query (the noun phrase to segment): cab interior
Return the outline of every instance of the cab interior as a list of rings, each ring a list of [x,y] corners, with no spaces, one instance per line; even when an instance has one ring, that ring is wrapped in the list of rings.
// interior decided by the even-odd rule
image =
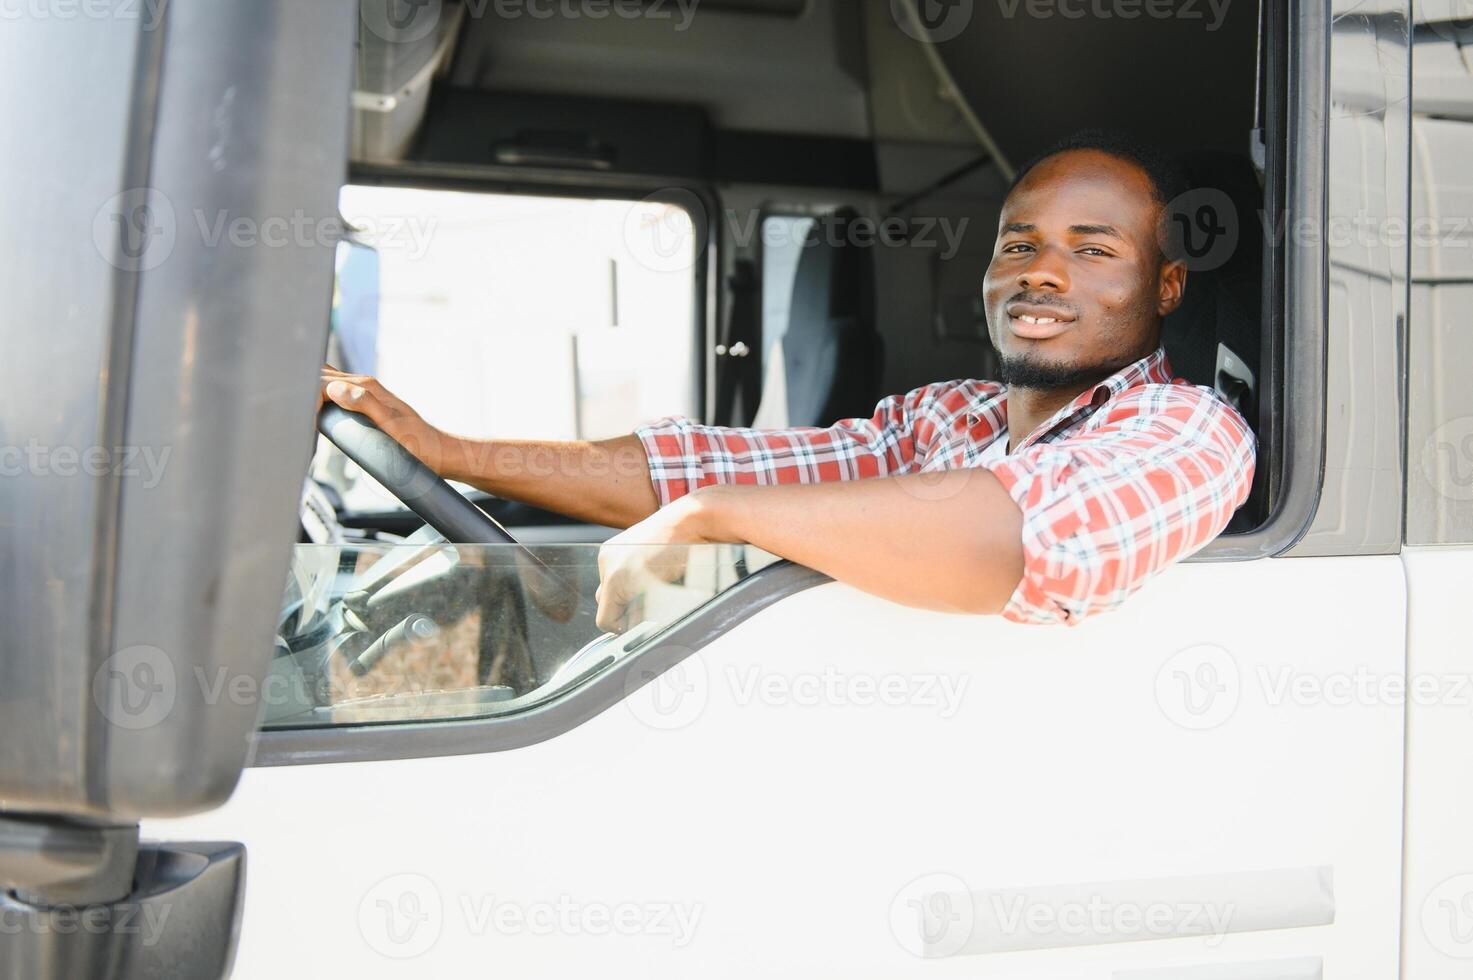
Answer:
[[[608,3],[363,0],[353,104],[353,148],[342,205],[350,227],[412,224],[416,200],[439,200],[434,239],[468,260],[436,267],[440,291],[503,279],[538,284],[503,302],[486,292],[469,304],[437,294],[415,302],[473,308],[456,330],[472,332],[477,353],[462,355],[394,296],[387,256],[378,282],[373,369],[393,389],[422,384],[427,419],[450,428],[484,425],[488,436],[543,432],[563,438],[599,438],[637,418],[682,413],[720,424],[819,425],[870,412],[879,397],[956,376],[994,376],[981,292],[1002,198],[1015,167],[1056,140],[1082,128],[1120,129],[1172,153],[1211,206],[1195,217],[1232,241],[1190,274],[1184,306],[1167,320],[1164,343],[1177,374],[1215,388],[1240,408],[1260,436],[1259,483],[1228,533],[1259,527],[1273,507],[1282,265],[1258,216],[1274,212],[1281,193],[1283,7],[1275,4],[1112,4],[1083,16],[1074,0],[986,4],[924,0],[612,0]],[[478,493],[474,499],[526,541],[595,541],[610,533]],[[348,503],[324,480],[344,525],[364,534],[408,534],[419,520],[396,506]],[[433,405],[444,391],[483,388],[505,395],[471,423]],[[484,250],[456,230],[486,201],[506,239]],[[624,215],[613,232],[577,211],[579,201]],[[616,232],[607,265],[589,242]],[[514,330],[522,355],[504,347],[497,330]],[[637,341],[646,319],[666,325]],[[345,338],[335,335],[328,356],[342,356]],[[558,218],[529,205],[570,208]]]

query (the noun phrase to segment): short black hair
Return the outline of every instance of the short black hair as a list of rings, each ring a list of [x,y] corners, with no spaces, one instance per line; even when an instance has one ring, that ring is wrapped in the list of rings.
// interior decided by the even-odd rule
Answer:
[[[1079,150],[1091,150],[1103,153],[1134,165],[1145,174],[1151,186],[1153,199],[1163,207],[1163,223],[1167,222],[1166,207],[1191,188],[1181,167],[1168,154],[1121,131],[1098,129],[1082,129],[1055,143],[1031,158],[1017,170],[1008,188],[1009,195],[1035,167],[1045,159],[1061,153]],[[1169,258],[1175,258],[1176,250],[1163,234],[1163,246]]]

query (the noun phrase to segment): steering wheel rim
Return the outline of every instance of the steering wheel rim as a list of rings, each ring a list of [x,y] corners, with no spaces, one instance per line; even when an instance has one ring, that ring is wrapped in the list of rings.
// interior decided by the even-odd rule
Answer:
[[[515,538],[498,522],[468,499],[364,415],[327,403],[317,417],[317,430],[370,476],[382,485],[408,508],[450,542],[469,544],[518,544]]]

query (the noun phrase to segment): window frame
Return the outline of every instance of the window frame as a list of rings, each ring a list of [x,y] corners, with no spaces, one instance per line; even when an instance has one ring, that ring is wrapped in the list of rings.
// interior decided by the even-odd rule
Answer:
[[[405,759],[485,753],[525,747],[566,732],[597,715],[743,621],[780,600],[831,580],[821,573],[783,561],[756,572],[666,629],[660,637],[599,675],[547,703],[513,716],[464,720],[257,732],[252,766],[270,766]],[[1267,435],[1259,466],[1266,467],[1271,503],[1268,519],[1255,530],[1221,536],[1191,560],[1246,561],[1282,554],[1299,542],[1314,520],[1322,490],[1326,433],[1327,252],[1321,236],[1271,243],[1266,254],[1263,376],[1269,381],[1260,392],[1260,431]],[[1270,214],[1315,215],[1323,222],[1327,210],[1330,12],[1324,0],[1308,0],[1291,12],[1285,0],[1266,0],[1272,16],[1266,38],[1266,209]],[[351,180],[383,179],[408,186],[496,189],[571,194],[575,188],[521,180],[470,179],[397,168],[387,173],[358,168]],[[707,302],[700,304],[707,371],[714,367],[716,253],[715,222],[708,222],[706,263],[696,263]],[[609,192],[581,174],[583,193],[594,196]],[[701,193],[710,216],[720,214],[710,193]]]
[[[580,725],[613,706],[735,626],[782,599],[831,580],[824,574],[781,560],[751,574],[663,631],[658,640],[610,665],[604,672],[522,712],[507,716],[306,728],[257,730],[250,766],[256,767],[392,760],[475,754],[521,748],[553,738]]]
[[[1259,436],[1256,484],[1269,495],[1270,507],[1264,522],[1251,530],[1221,535],[1188,561],[1243,561],[1283,554],[1306,534],[1317,510],[1324,471],[1326,296],[1327,257],[1320,238],[1283,236],[1270,241],[1265,249],[1260,371],[1259,414],[1255,429]],[[1329,10],[1323,0],[1312,0],[1293,12],[1286,0],[1263,0],[1267,14],[1261,63],[1265,142],[1264,214],[1272,216],[1311,214],[1323,217],[1327,205],[1329,82],[1328,36]],[[1290,133],[1299,135],[1291,152]]]

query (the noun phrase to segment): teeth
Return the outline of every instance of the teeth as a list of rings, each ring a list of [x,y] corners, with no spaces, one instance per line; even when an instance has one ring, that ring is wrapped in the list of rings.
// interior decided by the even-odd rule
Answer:
[[[1035,317],[1026,315],[1022,315],[1017,318],[1025,322],[1033,324],[1050,324],[1057,322],[1056,318],[1046,317]]]

